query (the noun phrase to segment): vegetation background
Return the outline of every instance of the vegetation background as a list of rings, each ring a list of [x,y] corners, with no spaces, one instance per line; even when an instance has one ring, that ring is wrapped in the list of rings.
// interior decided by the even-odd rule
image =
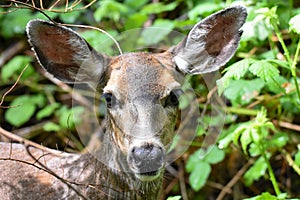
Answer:
[[[180,0],[172,1],[126,0],[122,1],[110,0],[93,1],[89,0],[59,1],[22,0],[24,1],[0,1],[0,126],[20,136],[52,148],[73,152],[83,150],[83,145],[76,132],[75,124],[86,123],[84,118],[73,120],[72,115],[84,113],[85,97],[79,95],[78,106],[72,106],[72,87],[47,77],[36,62],[30,49],[25,34],[25,26],[29,20],[37,18],[46,19],[41,10],[58,22],[70,24],[85,24],[103,29],[118,40],[122,40],[120,33],[137,28],[150,27],[166,28],[159,33],[152,31],[146,31],[138,38],[128,41],[125,46],[130,49],[134,42],[147,46],[161,44],[168,45],[168,34],[173,30],[185,33],[197,22],[214,12],[229,6],[238,4],[245,5],[248,10],[248,17],[238,51],[228,64],[221,69],[222,78],[217,81],[218,90],[208,91],[201,76],[188,77],[196,92],[202,113],[201,124],[197,131],[197,136],[189,149],[169,168],[174,172],[167,175],[164,193],[165,198],[174,200],[181,199],[294,199],[300,198],[300,96],[299,83],[300,71],[298,66],[300,45],[300,0],[243,0],[239,1],[231,0]],[[226,113],[225,124],[215,146],[203,157],[199,157],[204,150],[200,148],[208,126],[218,122],[218,116],[211,116],[209,102],[211,94],[216,92],[226,98]],[[95,30],[77,29],[95,48],[110,55],[116,52],[114,43],[106,35]],[[99,118],[103,117],[103,107],[99,108]],[[0,140],[9,142],[11,139],[0,136]],[[107,39],[105,47],[97,45]]]

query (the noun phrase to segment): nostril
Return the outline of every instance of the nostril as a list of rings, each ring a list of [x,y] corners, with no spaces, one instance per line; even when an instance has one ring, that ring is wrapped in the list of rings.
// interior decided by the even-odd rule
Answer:
[[[135,167],[142,171],[148,170],[146,171],[155,171],[159,169],[162,165],[164,161],[164,153],[162,148],[160,147],[156,147],[153,145],[145,145],[145,146],[133,148],[131,153],[132,161]]]

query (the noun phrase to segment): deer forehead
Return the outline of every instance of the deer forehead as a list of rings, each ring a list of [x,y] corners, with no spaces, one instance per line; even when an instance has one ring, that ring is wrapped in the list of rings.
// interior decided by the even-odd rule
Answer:
[[[135,98],[140,96],[158,98],[162,98],[166,96],[173,89],[181,85],[175,79],[174,73],[176,73],[174,69],[173,64],[170,53],[155,54],[145,53],[130,53],[114,58],[112,61],[110,67],[111,71],[110,73],[110,77],[105,88],[104,87],[104,92],[111,92],[120,97],[125,96],[128,98]]]

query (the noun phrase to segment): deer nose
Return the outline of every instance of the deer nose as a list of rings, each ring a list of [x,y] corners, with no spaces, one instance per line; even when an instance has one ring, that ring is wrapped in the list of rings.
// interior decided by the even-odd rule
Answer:
[[[139,147],[134,147],[132,150],[131,159],[132,157],[132,163],[134,167],[138,170],[139,174],[151,176],[156,174],[159,169],[163,166],[164,160],[164,152],[162,148],[161,147],[157,147],[151,144],[149,144]]]

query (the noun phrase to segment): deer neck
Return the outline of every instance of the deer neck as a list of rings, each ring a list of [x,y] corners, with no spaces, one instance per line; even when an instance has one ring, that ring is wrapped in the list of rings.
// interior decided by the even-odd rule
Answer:
[[[101,187],[101,193],[107,196],[117,197],[117,199],[159,199],[161,194],[162,186],[162,182],[163,178],[159,177],[152,181],[142,181],[135,177],[135,176],[130,170],[128,166],[126,156],[122,152],[117,146],[113,137],[114,134],[111,121],[108,119],[105,130],[97,136],[100,141],[100,145],[92,152],[94,153],[89,152],[89,156],[92,156],[91,160],[95,160],[98,169],[96,173],[97,178],[95,178],[95,185]],[[97,188],[96,190],[91,190],[92,193],[97,192]],[[90,174],[91,177],[96,175]],[[98,194],[92,194],[93,196]],[[96,164],[91,164],[92,166]]]

